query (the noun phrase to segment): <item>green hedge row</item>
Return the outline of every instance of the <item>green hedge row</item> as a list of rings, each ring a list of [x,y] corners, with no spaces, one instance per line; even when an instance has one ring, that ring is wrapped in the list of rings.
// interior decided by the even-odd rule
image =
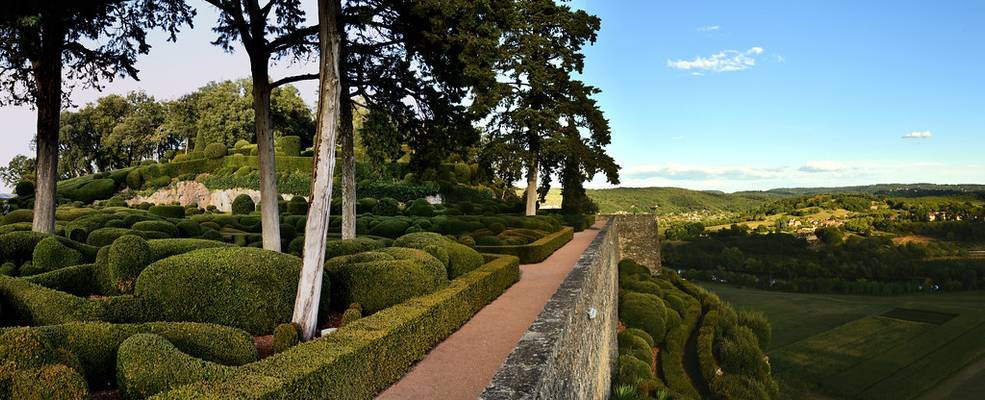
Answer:
[[[415,298],[344,326],[331,335],[298,345],[261,361],[241,367],[232,375],[212,381],[200,382],[157,395],[152,399],[270,399],[274,398],[307,399],[369,399],[398,380],[435,345],[455,331],[478,311],[519,279],[519,262],[515,257],[487,256],[487,262],[481,267],[452,281],[449,286],[429,295]]]
[[[109,388],[116,379],[117,351],[125,340],[137,334],[149,333],[161,336],[182,351],[202,360],[225,365],[236,366],[254,362],[259,358],[252,336],[238,329],[219,325],[181,322],[177,323],[160,322],[137,324],[115,324],[100,322],[79,322],[36,327],[7,328],[0,335],[0,354],[6,355],[3,360],[17,364],[18,368],[29,367],[64,361],[66,354],[71,362],[85,376],[90,388]],[[52,353],[58,357],[51,357]]]
[[[532,243],[524,245],[481,246],[475,246],[476,250],[485,253],[504,254],[517,256],[522,264],[538,263],[546,259],[558,249],[573,239],[574,231],[573,227],[564,227],[559,231],[548,235]]]

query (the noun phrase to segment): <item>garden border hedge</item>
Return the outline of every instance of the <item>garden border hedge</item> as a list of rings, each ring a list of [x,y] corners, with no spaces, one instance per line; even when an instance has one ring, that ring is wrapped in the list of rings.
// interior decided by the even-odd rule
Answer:
[[[527,264],[538,263],[545,260],[557,250],[573,239],[574,231],[572,227],[564,226],[560,231],[552,233],[534,242],[524,245],[479,246],[475,246],[475,249],[481,253],[486,253],[510,255],[516,256],[520,259],[520,263]]]
[[[496,298],[519,279],[519,261],[516,257],[497,255],[484,255],[487,261],[483,266],[452,281],[449,286],[432,294],[415,298],[356,321],[327,336],[302,344],[258,362],[241,367],[229,377],[188,385],[157,395],[151,399],[325,399],[369,399],[398,380],[434,346],[454,332],[484,306]]]

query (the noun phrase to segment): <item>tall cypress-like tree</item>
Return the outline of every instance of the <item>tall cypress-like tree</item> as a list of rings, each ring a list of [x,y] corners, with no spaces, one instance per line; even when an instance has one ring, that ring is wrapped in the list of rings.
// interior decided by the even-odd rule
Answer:
[[[318,78],[318,74],[306,74],[287,77],[271,82],[269,70],[271,61],[286,57],[303,58],[313,51],[317,45],[318,25],[304,26],[305,19],[299,0],[269,0],[262,7],[259,0],[205,0],[220,11],[218,22],[214,30],[219,36],[213,43],[228,51],[233,51],[233,43],[241,42],[249,57],[252,80],[252,90],[260,173],[261,213],[263,247],[268,250],[281,251],[281,245],[275,155],[270,102],[272,89],[281,85],[302,80]]]
[[[581,180],[594,171],[605,171],[610,181],[618,182],[618,168],[605,153],[604,146],[609,143],[609,125],[591,96],[600,91],[573,78],[573,74],[582,72],[584,65],[583,47],[594,42],[601,23],[598,18],[580,10],[573,10],[563,2],[552,0],[515,0],[513,4],[509,26],[503,40],[502,59],[498,66],[506,91],[490,124],[490,144],[486,156],[509,181],[519,178],[520,168],[516,160],[522,160],[526,176],[526,215],[536,215],[538,196],[538,178],[542,179],[541,188],[549,188],[551,175],[566,158],[570,164],[566,181],[582,175]],[[598,165],[588,165],[589,161],[578,161],[587,157],[598,160]],[[588,136],[583,138],[582,129]]]
[[[0,88],[4,93],[4,104],[32,104],[37,110],[37,190],[34,210],[33,231],[54,233],[58,155],[59,121],[63,100],[67,98],[73,83],[80,83],[84,86],[99,88],[101,81],[122,77],[137,77],[136,60],[139,55],[149,53],[150,47],[146,40],[148,30],[161,29],[168,33],[173,41],[180,26],[191,23],[194,12],[183,0],[51,0],[6,2],[0,10]],[[63,76],[67,78],[69,85],[63,85]]]

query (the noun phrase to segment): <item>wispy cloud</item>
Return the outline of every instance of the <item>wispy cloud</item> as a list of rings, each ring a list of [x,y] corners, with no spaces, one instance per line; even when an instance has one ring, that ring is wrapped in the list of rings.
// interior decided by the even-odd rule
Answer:
[[[904,139],[930,139],[933,135],[931,131],[913,131],[901,137]]]
[[[853,168],[843,162],[823,161],[810,161],[798,168],[798,171],[809,173],[820,173],[841,172]]]
[[[762,55],[765,50],[761,47],[753,47],[745,51],[729,50],[725,50],[708,57],[697,57],[691,60],[668,60],[667,64],[670,68],[687,71],[694,70],[698,70],[714,72],[732,72],[744,70],[755,66],[757,61],[756,57]]]
[[[702,26],[698,28],[697,27],[697,32],[706,33],[719,31],[721,27],[718,25],[709,25],[707,26]]]

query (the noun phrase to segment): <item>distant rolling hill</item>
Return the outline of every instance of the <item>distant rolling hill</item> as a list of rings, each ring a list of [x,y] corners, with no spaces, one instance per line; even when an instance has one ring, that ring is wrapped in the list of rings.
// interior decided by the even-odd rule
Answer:
[[[863,186],[819,188],[782,188],[765,191],[748,191],[732,193],[726,193],[718,191],[699,191],[668,187],[594,189],[587,190],[587,194],[599,205],[601,213],[633,212],[648,212],[652,205],[658,206],[657,213],[662,215],[698,211],[720,212],[725,211],[747,211],[771,201],[789,197],[838,193],[901,197],[946,196],[954,195],[977,196],[985,200],[985,185],[890,184],[878,184]],[[560,189],[551,189],[543,208],[559,208],[561,203]]]

